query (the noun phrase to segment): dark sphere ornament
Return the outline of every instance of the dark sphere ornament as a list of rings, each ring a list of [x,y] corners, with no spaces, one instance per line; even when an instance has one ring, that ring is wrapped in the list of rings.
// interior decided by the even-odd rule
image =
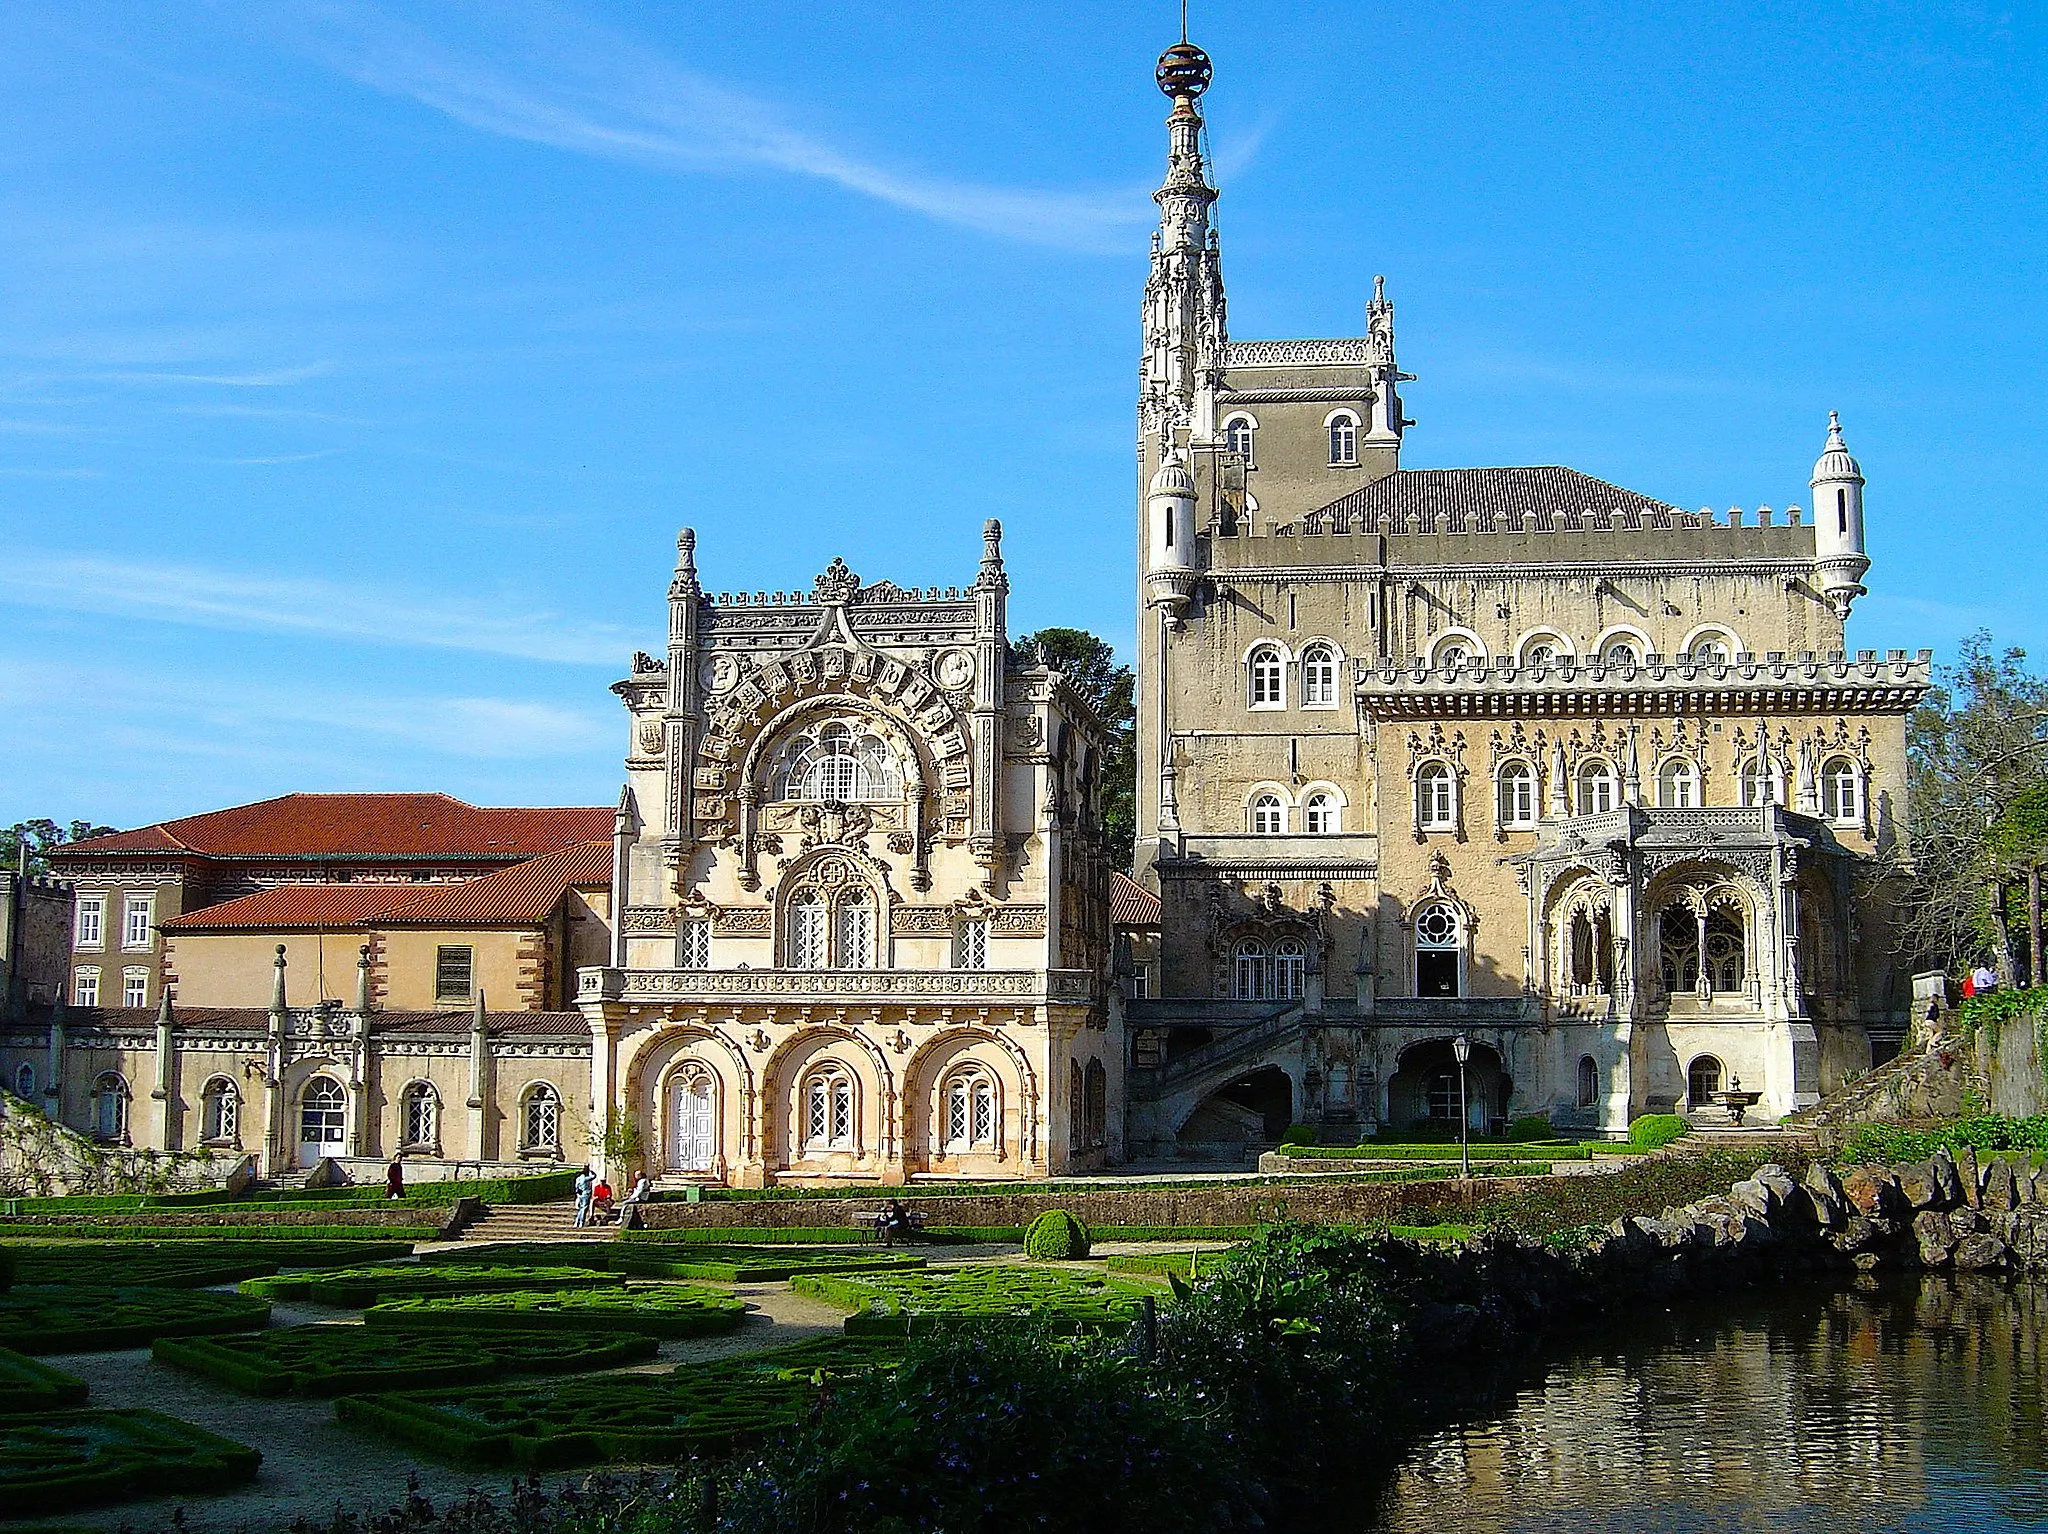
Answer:
[[[1206,91],[1212,79],[1212,64],[1207,54],[1194,44],[1184,41],[1171,45],[1160,57],[1156,69],[1156,79],[1161,92],[1170,97],[1198,97]]]

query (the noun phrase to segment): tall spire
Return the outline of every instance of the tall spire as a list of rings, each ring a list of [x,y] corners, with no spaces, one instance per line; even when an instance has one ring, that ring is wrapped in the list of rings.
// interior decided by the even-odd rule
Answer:
[[[1209,184],[1202,148],[1203,119],[1196,103],[1211,83],[1213,70],[1208,55],[1188,40],[1184,37],[1161,54],[1154,74],[1160,90],[1174,103],[1168,117],[1169,155],[1166,176],[1155,198],[1162,212],[1154,238],[1144,306],[1144,356],[1141,368],[1141,428],[1147,449],[1156,459],[1174,444],[1177,434],[1210,435],[1226,337],[1225,308],[1218,247],[1210,213],[1219,193]]]

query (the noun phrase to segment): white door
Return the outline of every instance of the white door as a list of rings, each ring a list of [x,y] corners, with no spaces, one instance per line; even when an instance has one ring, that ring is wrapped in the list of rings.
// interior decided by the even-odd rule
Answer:
[[[310,1169],[324,1158],[342,1156],[344,1152],[344,1091],[340,1084],[327,1077],[316,1077],[308,1082],[302,1098],[299,1155],[299,1166]]]
[[[678,1078],[674,1088],[672,1119],[674,1130],[673,1170],[685,1172],[710,1172],[716,1153],[714,1083],[708,1073],[692,1073]]]

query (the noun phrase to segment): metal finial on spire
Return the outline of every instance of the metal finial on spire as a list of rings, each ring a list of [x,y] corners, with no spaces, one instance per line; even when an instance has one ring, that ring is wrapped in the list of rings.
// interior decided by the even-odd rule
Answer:
[[[1181,0],[1180,9],[1180,42],[1184,44],[1188,42],[1188,0]]]
[[[1205,92],[1213,78],[1213,66],[1208,56],[1203,50],[1186,39],[1184,26],[1182,40],[1163,51],[1156,66],[1155,77],[1161,92],[1177,102],[1184,99],[1191,102]]]

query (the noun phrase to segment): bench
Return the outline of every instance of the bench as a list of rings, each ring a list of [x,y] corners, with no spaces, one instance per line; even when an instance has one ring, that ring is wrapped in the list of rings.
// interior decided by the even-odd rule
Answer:
[[[906,1211],[908,1231],[892,1230],[889,1225],[890,1210],[884,1209],[856,1209],[849,1216],[854,1225],[864,1229],[876,1240],[887,1246],[897,1235],[912,1236],[922,1233],[925,1225],[925,1215],[916,1211]]]

